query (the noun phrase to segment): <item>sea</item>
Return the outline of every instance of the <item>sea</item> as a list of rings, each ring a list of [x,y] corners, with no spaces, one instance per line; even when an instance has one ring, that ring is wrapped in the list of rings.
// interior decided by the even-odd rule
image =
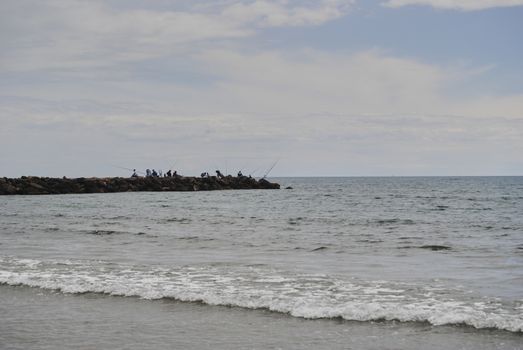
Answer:
[[[237,190],[201,192],[157,192],[24,196],[0,196],[0,349],[490,349],[523,349],[523,177],[334,177],[328,178],[272,178],[283,186],[280,190]]]

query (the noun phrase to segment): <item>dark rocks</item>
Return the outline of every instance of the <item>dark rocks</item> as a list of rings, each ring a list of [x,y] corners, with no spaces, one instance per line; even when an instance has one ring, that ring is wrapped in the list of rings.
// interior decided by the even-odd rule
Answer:
[[[263,187],[261,188],[272,189],[279,189],[280,187],[280,185],[275,183],[271,183],[265,179],[263,178],[258,181],[258,183],[259,185]],[[250,179],[245,177],[244,177],[244,179]]]
[[[6,178],[0,178],[0,195],[17,195],[58,194],[83,193],[103,193],[137,191],[204,191],[238,189],[280,189],[280,184],[272,183],[264,179],[257,180],[253,178],[244,176],[235,177],[227,176],[220,178],[213,176],[201,178],[176,176],[177,177],[161,177],[101,178],[77,178],[73,179],[24,176],[16,179]]]

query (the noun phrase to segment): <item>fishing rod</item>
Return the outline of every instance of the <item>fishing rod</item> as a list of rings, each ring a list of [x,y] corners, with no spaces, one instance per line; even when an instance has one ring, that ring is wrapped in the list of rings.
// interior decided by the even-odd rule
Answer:
[[[279,161],[279,159],[275,161],[265,174],[262,178],[263,179],[265,179],[272,170],[276,165]]]
[[[255,175],[255,174],[259,169],[261,167],[258,167],[256,168],[252,171],[248,174],[250,175]]]
[[[115,165],[110,164],[112,165],[110,166],[120,169],[134,172],[135,171],[138,173],[143,174],[144,174],[144,172],[138,171],[136,171],[136,169],[133,169],[119,166]]]

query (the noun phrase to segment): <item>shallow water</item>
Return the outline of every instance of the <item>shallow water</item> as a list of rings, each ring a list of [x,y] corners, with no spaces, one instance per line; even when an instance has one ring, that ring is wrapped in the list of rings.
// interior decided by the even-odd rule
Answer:
[[[477,350],[510,349],[521,349],[522,337],[513,333],[485,330],[478,332],[466,327],[444,326],[434,327],[427,323],[375,322],[357,322],[338,319],[328,320],[307,320],[265,310],[251,310],[234,307],[211,306],[197,303],[185,303],[167,299],[151,301],[135,298],[121,298],[88,293],[72,295],[23,287],[2,286],[0,296],[0,330],[0,343],[2,349],[160,349],[172,348],[181,349],[350,349],[396,349],[400,350],[471,349]]]
[[[124,332],[129,325],[129,307],[143,310],[134,315],[135,332],[151,323],[167,323],[157,329],[158,349],[173,341],[188,341],[183,347],[204,348],[221,336],[212,332],[218,326],[209,320],[227,320],[230,333],[242,327],[246,337],[236,345],[227,341],[232,335],[222,330],[224,348],[300,348],[291,333],[310,338],[311,333],[322,339],[314,348],[343,348],[351,338],[353,348],[418,348],[420,338],[429,341],[423,348],[459,348],[447,342],[478,348],[514,349],[523,337],[523,177],[456,178],[294,178],[276,179],[284,186],[291,185],[295,189],[274,191],[233,191],[182,193],[141,193],[0,197],[0,290],[3,298],[31,306],[29,314],[60,327],[82,327],[82,318],[71,311],[58,314],[47,303],[97,309],[89,317],[112,318],[121,313],[121,329],[99,329],[100,337],[110,339],[113,331]],[[11,329],[4,341],[14,347],[27,339],[22,315],[13,306],[5,306],[1,326]],[[174,337],[171,326],[178,330],[184,324],[184,334],[194,334],[194,338]],[[280,334],[275,343],[268,343],[264,335],[267,329]],[[43,348],[57,348],[55,343],[44,340],[33,345]],[[184,315],[165,313],[164,308],[172,308]],[[32,331],[45,332],[35,324]]]

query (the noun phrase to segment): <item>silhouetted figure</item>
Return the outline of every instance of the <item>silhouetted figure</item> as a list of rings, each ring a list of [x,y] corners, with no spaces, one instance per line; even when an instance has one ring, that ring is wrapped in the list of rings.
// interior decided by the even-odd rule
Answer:
[[[217,177],[220,178],[224,178],[224,175],[218,170],[216,170]]]
[[[171,177],[172,175],[171,170],[168,170],[165,175],[167,177]]]
[[[135,168],[134,170],[133,168],[133,175],[132,173],[131,177],[138,177],[138,175]]]
[[[146,169],[146,177],[148,177],[152,176],[152,173],[150,169]]]
[[[158,173],[153,169],[152,170],[152,175],[150,176],[154,177],[158,177]]]
[[[239,177],[243,177],[243,175],[241,171],[239,171],[237,176]]]

